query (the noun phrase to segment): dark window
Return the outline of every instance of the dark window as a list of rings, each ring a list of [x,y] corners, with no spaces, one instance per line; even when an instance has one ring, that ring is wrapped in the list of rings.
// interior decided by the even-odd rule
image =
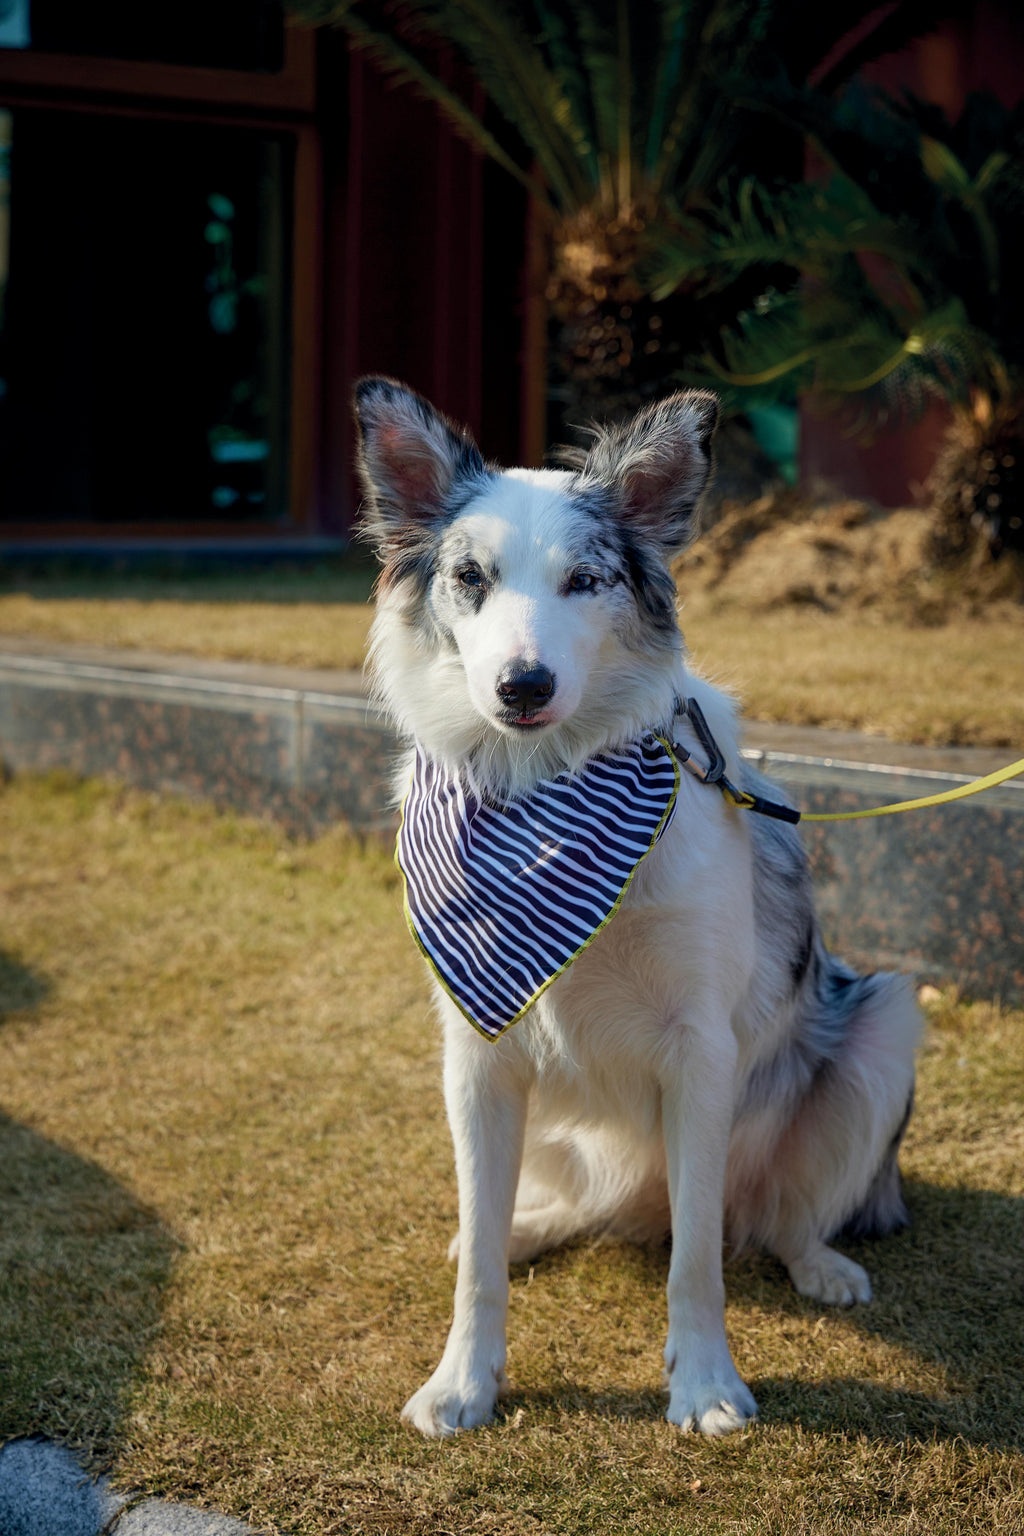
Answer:
[[[18,109],[0,113],[0,521],[110,523],[281,520],[287,515],[293,142],[288,134],[90,114]]]

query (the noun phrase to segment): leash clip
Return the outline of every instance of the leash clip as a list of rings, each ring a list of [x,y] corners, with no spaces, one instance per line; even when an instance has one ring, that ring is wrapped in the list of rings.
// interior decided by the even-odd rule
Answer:
[[[684,701],[684,708],[692,723],[701,745],[710,760],[702,773],[703,782],[709,785],[714,785],[724,781],[726,763],[723,755],[696,700],[691,698]]]
[[[707,768],[701,769],[696,765],[687,749],[673,741],[673,749],[682,764],[703,783],[718,786],[728,802],[740,809],[751,810],[758,814],[791,824],[797,824],[801,818],[801,813],[781,803],[770,801],[737,788],[725,776],[725,759],[696,700],[691,698],[681,702],[681,709],[690,719],[701,746],[709,760]]]

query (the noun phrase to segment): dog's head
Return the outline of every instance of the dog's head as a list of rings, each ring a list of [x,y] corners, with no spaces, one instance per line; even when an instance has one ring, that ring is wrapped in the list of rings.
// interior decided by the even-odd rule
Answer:
[[[363,523],[382,563],[374,660],[378,684],[400,721],[430,746],[428,719],[440,724],[439,708],[465,751],[467,734],[518,741],[601,735],[600,721],[652,708],[636,695],[641,669],[653,679],[678,659],[680,646],[669,562],[696,533],[696,508],[709,473],[709,444],[718,417],[715,397],[701,392],[679,393],[648,407],[626,425],[596,430],[591,450],[574,455],[572,470],[502,470],[486,465],[470,435],[445,419],[419,396],[388,378],[370,377],[356,387],[356,411],[360,434],[359,465],[366,494]]]

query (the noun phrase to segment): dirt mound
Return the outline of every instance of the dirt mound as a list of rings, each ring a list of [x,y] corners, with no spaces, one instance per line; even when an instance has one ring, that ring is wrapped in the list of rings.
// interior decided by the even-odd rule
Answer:
[[[744,504],[725,504],[716,522],[674,567],[680,590],[689,604],[700,600],[761,611],[787,605],[811,606],[823,610],[870,610],[914,624],[941,624],[953,619],[1018,616],[1024,599],[1024,559],[1009,552],[998,560],[984,557],[950,566],[937,564],[934,549],[934,512],[926,507],[884,511],[860,501],[813,501],[787,490]]]

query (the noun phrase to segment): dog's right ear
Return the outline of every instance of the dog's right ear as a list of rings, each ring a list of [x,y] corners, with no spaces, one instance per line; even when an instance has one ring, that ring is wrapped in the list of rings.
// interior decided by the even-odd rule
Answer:
[[[626,424],[597,428],[594,443],[582,467],[581,483],[596,482],[616,492],[623,523],[636,535],[652,544],[667,558],[679,553],[696,536],[696,510],[711,470],[710,444],[719,418],[717,398],[707,391],[681,391],[647,406]]]
[[[358,468],[367,499],[363,514],[366,531],[382,553],[390,552],[396,542],[404,542],[415,528],[422,528],[443,513],[455,481],[484,474],[483,460],[471,436],[445,419],[422,397],[389,377],[371,376],[360,379],[355,388],[355,411],[359,434]]]

